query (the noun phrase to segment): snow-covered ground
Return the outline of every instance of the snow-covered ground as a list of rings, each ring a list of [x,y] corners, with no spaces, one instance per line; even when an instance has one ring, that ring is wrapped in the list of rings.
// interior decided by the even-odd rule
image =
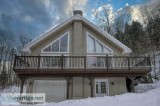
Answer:
[[[145,92],[143,93],[128,93],[120,95],[112,96],[99,97],[95,98],[91,98],[75,100],[68,100],[57,103],[46,103],[40,106],[160,106],[160,82],[156,84],[142,84],[137,86],[136,88],[137,92]],[[0,99],[1,100],[2,100],[1,96]],[[149,90],[150,89],[152,90]]]
[[[148,91],[152,89],[160,88],[160,81],[154,84],[139,84],[139,85],[135,87],[135,92],[138,93],[143,93]]]
[[[0,90],[0,94],[3,93],[19,93],[20,91],[20,87],[13,85],[15,86],[9,86],[6,88],[2,90]],[[26,91],[26,86],[24,86],[23,89],[23,91]]]

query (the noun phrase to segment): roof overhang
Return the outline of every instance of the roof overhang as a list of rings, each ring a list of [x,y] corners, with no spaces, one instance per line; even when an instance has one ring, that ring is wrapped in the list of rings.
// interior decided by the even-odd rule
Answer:
[[[98,27],[91,22],[80,15],[76,15],[74,16],[73,16],[59,25],[48,32],[41,36],[40,36],[34,40],[32,41],[28,44],[22,49],[22,52],[25,52],[30,53],[31,51],[30,49],[39,42],[46,38],[63,27],[74,21],[81,21],[85,23],[96,30],[96,31],[102,35],[107,39],[114,43],[115,45],[123,50],[122,54],[129,55],[132,51],[132,50],[118,40],[109,34]]]

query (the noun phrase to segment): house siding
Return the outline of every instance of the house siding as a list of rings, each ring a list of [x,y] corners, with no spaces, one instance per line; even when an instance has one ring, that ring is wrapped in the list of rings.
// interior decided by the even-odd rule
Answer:
[[[85,47],[83,38],[82,29],[82,22],[78,21],[75,21],[74,24],[74,32],[73,30],[74,35],[73,33],[74,36],[72,36],[73,40],[73,45],[72,43],[73,47],[73,55],[76,56],[80,56],[85,55],[84,51],[85,53],[84,47]]]
[[[124,77],[112,77],[108,78],[109,80],[109,95],[112,96],[122,94],[127,92],[126,83],[126,78]]]

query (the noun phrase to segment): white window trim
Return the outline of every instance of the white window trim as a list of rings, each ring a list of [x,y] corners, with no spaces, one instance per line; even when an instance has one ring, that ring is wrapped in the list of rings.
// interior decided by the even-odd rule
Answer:
[[[95,44],[96,44],[96,41],[103,45],[102,46],[106,47],[107,49],[109,49],[111,52],[110,53],[107,53],[107,54],[113,54],[113,50],[103,43],[105,44],[92,35],[91,33],[92,33],[86,32],[87,37],[86,35],[87,47],[86,48],[87,48],[87,53],[91,53],[92,54],[94,53],[94,54],[106,54],[106,53],[103,52],[102,53],[90,52],[88,51],[88,39],[87,39],[88,36],[90,36],[93,37],[95,41]],[[95,46],[96,46],[96,45]]]
[[[69,49],[70,45],[69,46],[70,38],[70,32],[69,31],[65,33],[52,42],[47,45],[43,48],[41,49],[41,53],[61,53],[61,54],[65,53],[69,53]],[[50,51],[52,52],[45,52],[44,49],[49,46],[51,45],[51,47],[53,43],[54,43],[66,35],[67,33],[68,35],[68,43],[67,52],[54,52]],[[59,51],[60,51],[60,43],[59,45]]]
[[[100,55],[102,54],[87,54],[88,57],[93,57],[91,56],[96,57],[105,57],[107,55],[105,54]],[[110,54],[107,56],[115,56],[111,54]]]
[[[104,82],[102,81],[107,82],[108,86],[105,86],[108,88],[107,91],[108,89],[106,97],[107,96],[109,96],[109,79],[95,79],[95,84],[94,82],[95,86],[95,92],[94,90],[95,94],[96,97],[96,82]]]
[[[62,53],[53,53],[55,54],[51,53],[41,53],[40,57],[41,56],[62,56],[62,55],[63,54],[64,57],[65,56],[69,56],[69,54],[67,53],[64,54]]]

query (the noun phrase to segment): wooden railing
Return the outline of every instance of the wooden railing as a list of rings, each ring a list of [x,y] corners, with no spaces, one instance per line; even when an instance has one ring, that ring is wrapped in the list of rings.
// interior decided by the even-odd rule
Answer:
[[[15,56],[15,60],[14,67],[16,69],[27,69],[25,68],[32,69],[44,69],[42,68],[54,69],[58,68],[65,69],[72,69],[76,68],[81,69],[102,68],[104,68],[108,70],[111,69],[126,69],[130,70],[135,68],[149,68],[150,66],[150,61],[149,57],[138,57],[120,56],[65,56],[61,55],[63,56]]]

